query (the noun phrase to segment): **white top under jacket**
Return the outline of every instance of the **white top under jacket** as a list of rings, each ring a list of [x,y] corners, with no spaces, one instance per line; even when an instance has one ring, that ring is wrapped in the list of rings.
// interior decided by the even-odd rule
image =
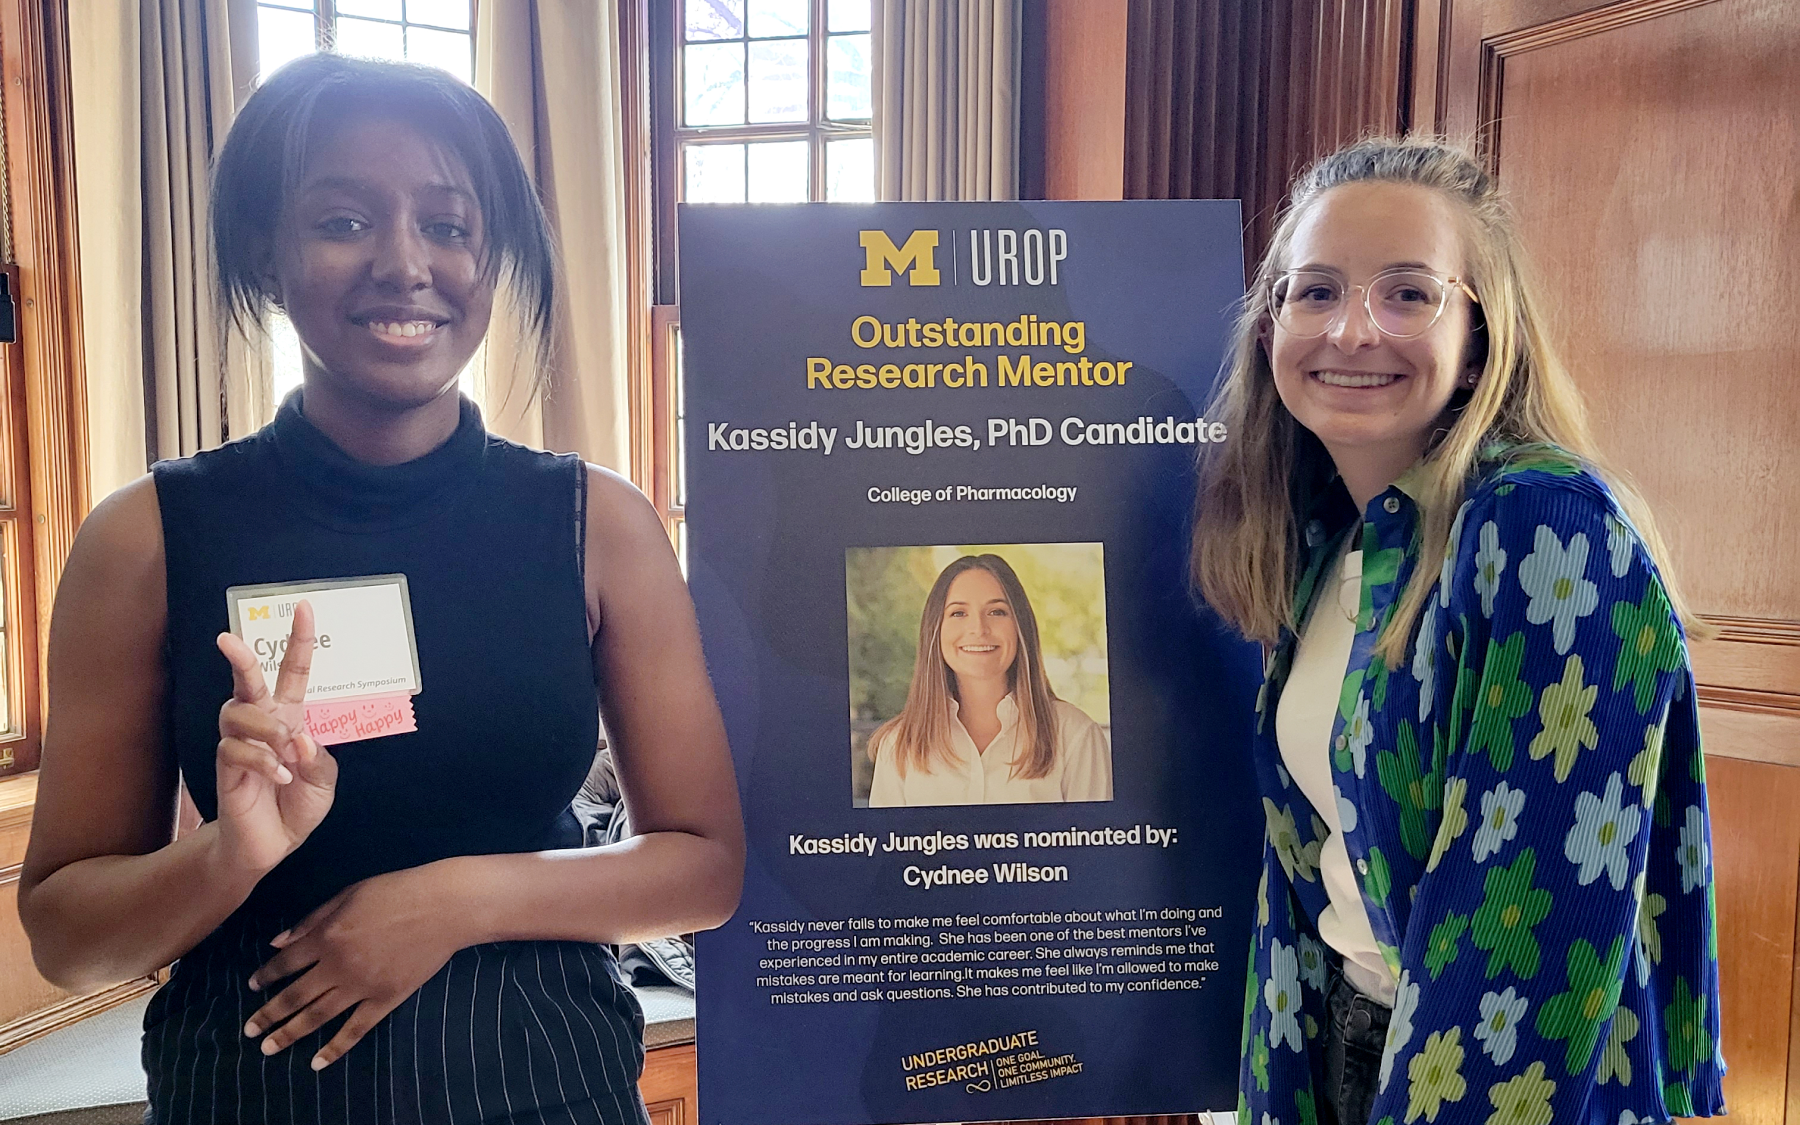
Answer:
[[[1319,868],[1330,902],[1318,919],[1319,936],[1342,957],[1344,976],[1360,993],[1392,1007],[1398,983],[1380,952],[1344,841],[1340,807],[1331,774],[1330,745],[1332,728],[1356,630],[1355,621],[1360,605],[1362,553],[1357,550],[1344,553],[1328,572],[1300,634],[1288,680],[1282,690],[1276,714],[1277,741],[1285,768],[1330,830],[1321,850]]]
[[[983,752],[979,751],[958,717],[958,703],[952,699],[951,761],[936,763],[930,772],[913,766],[902,776],[897,766],[891,733],[883,738],[877,748],[870,807],[1109,801],[1113,797],[1111,750],[1105,730],[1078,707],[1063,700],[1055,700],[1056,751],[1050,771],[1040,779],[1012,777],[1012,760],[1018,749],[1019,710],[1010,693],[997,706],[1002,728]]]

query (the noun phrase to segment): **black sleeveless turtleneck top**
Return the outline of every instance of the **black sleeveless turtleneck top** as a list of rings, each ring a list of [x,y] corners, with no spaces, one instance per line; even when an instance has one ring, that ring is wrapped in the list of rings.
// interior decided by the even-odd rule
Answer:
[[[579,846],[583,837],[569,807],[592,762],[598,737],[598,697],[589,645],[583,573],[586,471],[579,458],[532,451],[485,433],[478,411],[465,399],[458,428],[446,443],[418,460],[386,468],[357,463],[308,422],[296,393],[267,428],[222,448],[153,467],[167,557],[168,738],[201,816],[216,817],[215,762],[219,708],[232,692],[231,672],[213,639],[228,628],[227,588],[403,572],[410,594],[422,690],[413,698],[417,731],[337,745],[339,776],[333,807],[307,840],[261,881],[239,911],[182,961],[147,1013],[144,1052],[155,1122],[255,1120],[293,1120],[363,1121],[590,1120],[637,1120],[641,1016],[603,947],[579,943],[521,942],[467,948],[345,1057],[315,1077],[307,1063],[339,1021],[266,1061],[240,1029],[261,1001],[243,982],[272,952],[265,942],[341,890],[373,876],[451,857]]]

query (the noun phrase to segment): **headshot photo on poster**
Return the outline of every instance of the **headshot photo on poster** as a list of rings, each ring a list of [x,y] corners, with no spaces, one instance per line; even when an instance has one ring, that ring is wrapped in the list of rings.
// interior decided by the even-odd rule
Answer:
[[[1033,543],[1000,545],[857,547],[845,551],[849,663],[852,801],[857,808],[1112,801],[1113,781],[1103,545],[1099,543]]]

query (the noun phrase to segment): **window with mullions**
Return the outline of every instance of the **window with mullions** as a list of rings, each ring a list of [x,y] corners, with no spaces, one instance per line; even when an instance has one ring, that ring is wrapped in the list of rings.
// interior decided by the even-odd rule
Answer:
[[[679,123],[676,132],[682,199],[687,202],[795,202],[826,200],[866,201],[874,199],[874,154],[870,123],[872,109],[870,0],[679,0],[682,14],[677,55]]]
[[[257,4],[259,71],[266,75],[292,59],[327,48],[345,55],[401,60],[439,67],[470,83],[473,73],[472,0],[260,0]]]
[[[641,375],[648,383],[634,393],[640,483],[657,507],[678,550],[685,559],[685,460],[679,307],[674,257],[677,200],[691,203],[843,201],[874,201],[871,0],[652,0],[650,49],[653,205],[651,363]]]

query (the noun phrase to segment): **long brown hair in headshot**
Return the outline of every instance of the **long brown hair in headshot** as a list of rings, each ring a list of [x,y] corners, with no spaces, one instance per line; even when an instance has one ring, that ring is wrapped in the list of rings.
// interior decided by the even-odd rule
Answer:
[[[1644,502],[1627,476],[1606,467],[1593,442],[1582,397],[1549,337],[1543,297],[1497,182],[1469,152],[1437,137],[1366,137],[1322,158],[1299,177],[1243,300],[1233,333],[1228,372],[1206,416],[1226,423],[1230,438],[1202,455],[1190,565],[1200,595],[1245,637],[1270,646],[1285,628],[1296,628],[1292,598],[1304,564],[1299,518],[1336,474],[1327,450],[1287,411],[1277,392],[1266,346],[1271,288],[1285,265],[1293,234],[1310,205],[1331,188],[1358,182],[1383,182],[1428,187],[1454,202],[1462,221],[1466,277],[1480,301],[1473,309],[1470,345],[1482,366],[1475,389],[1452,398],[1455,421],[1437,436],[1421,463],[1421,560],[1442,559],[1448,548],[1449,531],[1480,453],[1496,440],[1513,447],[1508,459],[1522,465],[1558,446],[1582,460],[1608,484],[1658,564],[1668,594],[1691,638],[1709,636],[1712,630],[1689,611],[1669,571],[1667,551]],[[1376,649],[1392,668],[1400,664],[1439,567],[1423,561],[1417,566]]]
[[[870,739],[869,752],[873,757],[884,738],[892,731],[896,765],[902,777],[912,767],[929,773],[939,762],[948,762],[951,737],[951,700],[957,698],[956,679],[941,654],[943,618],[951,584],[960,575],[975,568],[987,571],[999,582],[1015,621],[1019,640],[1018,650],[1009,673],[1011,691],[1018,710],[1019,737],[1011,777],[1034,780],[1047,776],[1055,760],[1055,697],[1043,668],[1038,626],[1030,601],[1014,571],[1004,558],[992,553],[961,557],[944,568],[932,586],[922,609],[915,662],[906,702],[900,714],[881,726]]]

